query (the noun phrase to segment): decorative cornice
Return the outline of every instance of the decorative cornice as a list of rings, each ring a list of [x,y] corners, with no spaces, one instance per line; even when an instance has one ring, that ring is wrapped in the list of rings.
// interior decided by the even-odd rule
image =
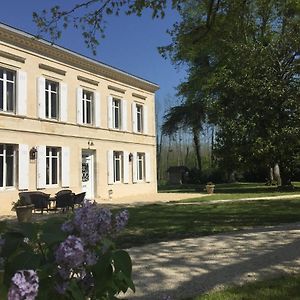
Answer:
[[[86,57],[59,46],[55,45],[43,40],[39,40],[32,35],[0,23],[0,40],[7,43],[49,58],[57,61],[95,74],[101,76],[120,82],[136,87],[149,92],[153,93],[159,89],[159,86],[146,80],[140,78],[99,62]]]
[[[132,96],[143,100],[146,100],[146,97],[142,95],[136,93],[132,93]]]
[[[98,86],[99,82],[85,77],[79,75],[78,74],[77,79],[86,83],[92,84],[93,85]]]
[[[8,59],[23,63],[25,63],[26,59],[22,57],[16,55],[3,51],[0,50],[0,56]]]
[[[40,69],[42,69],[56,73],[60,75],[66,76],[64,75],[66,75],[66,71],[64,70],[59,69],[45,64],[40,63],[39,66]]]
[[[108,85],[108,89],[118,92],[123,93],[123,95],[126,91],[127,90],[123,89],[110,85]]]

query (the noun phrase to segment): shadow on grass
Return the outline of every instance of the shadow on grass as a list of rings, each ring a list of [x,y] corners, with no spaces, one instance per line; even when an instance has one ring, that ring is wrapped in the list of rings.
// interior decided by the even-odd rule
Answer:
[[[132,207],[128,208],[130,216],[128,225],[125,230],[118,239],[118,244],[122,247],[128,247],[137,246],[150,243],[180,239],[233,231],[258,226],[264,226],[296,222],[300,221],[300,200],[261,200],[241,203],[230,203],[203,205],[167,205],[163,204],[147,205],[139,207]]]

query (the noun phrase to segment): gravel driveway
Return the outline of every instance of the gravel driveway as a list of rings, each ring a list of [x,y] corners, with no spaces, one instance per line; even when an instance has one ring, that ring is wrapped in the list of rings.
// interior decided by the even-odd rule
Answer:
[[[295,273],[300,271],[300,223],[256,229],[230,234],[220,234],[212,236],[158,243],[129,249],[134,264],[133,273],[137,293],[126,295],[125,299],[147,299],[155,300],[162,299],[163,295],[169,295],[174,299],[181,299],[182,297],[193,296],[213,289],[217,289],[232,283],[242,283],[289,273]]]

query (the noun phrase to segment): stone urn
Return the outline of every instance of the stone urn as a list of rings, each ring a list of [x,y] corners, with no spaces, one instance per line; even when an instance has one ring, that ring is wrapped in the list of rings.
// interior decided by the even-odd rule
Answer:
[[[25,206],[16,206],[15,209],[17,216],[18,221],[21,222],[31,222],[32,218],[32,211],[34,207],[34,205],[27,205]]]
[[[215,185],[211,183],[207,183],[209,184],[206,184],[206,190],[208,194],[213,194],[214,192]]]

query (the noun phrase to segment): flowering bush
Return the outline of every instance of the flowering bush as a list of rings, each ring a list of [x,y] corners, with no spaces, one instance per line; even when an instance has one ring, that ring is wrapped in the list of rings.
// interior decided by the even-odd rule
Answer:
[[[76,300],[85,299],[117,299],[116,296],[121,292],[125,293],[128,289],[135,290],[131,277],[132,265],[130,257],[126,251],[117,249],[111,238],[116,236],[119,231],[123,229],[128,220],[128,212],[125,210],[113,216],[109,209],[101,208],[87,201],[82,208],[77,209],[71,217],[63,223],[56,218],[49,218],[46,222],[39,224],[26,223],[9,228],[3,235],[1,240],[4,275],[0,287],[1,292],[0,298],[12,300],[55,299],[72,299]]]

